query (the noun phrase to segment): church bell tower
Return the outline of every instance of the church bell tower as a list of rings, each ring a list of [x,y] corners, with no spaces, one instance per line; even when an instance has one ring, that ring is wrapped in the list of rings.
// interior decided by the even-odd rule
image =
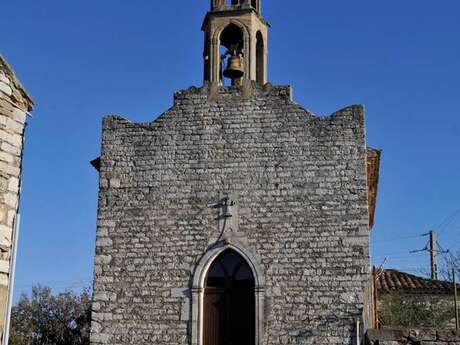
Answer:
[[[229,82],[233,85],[240,85],[243,80],[251,80],[263,85],[267,82],[267,42],[269,25],[261,15],[261,0],[211,0],[211,8],[205,17],[202,29],[205,33],[204,54],[204,81],[221,85]]]

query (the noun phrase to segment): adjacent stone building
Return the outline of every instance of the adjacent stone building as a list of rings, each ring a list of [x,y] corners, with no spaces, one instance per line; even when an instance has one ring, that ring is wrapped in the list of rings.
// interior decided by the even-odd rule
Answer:
[[[32,111],[34,104],[31,98],[16,77],[12,69],[0,54],[0,328],[3,339],[5,331],[8,327],[8,321],[10,296],[14,271],[14,261],[19,217],[18,213],[20,193],[22,161],[23,143],[27,114]]]
[[[380,269],[375,271],[374,280],[376,295],[376,305],[375,310],[377,323],[375,328],[406,326],[410,322],[412,327],[431,327],[435,326],[439,328],[450,329],[455,329],[456,325],[454,303],[454,286],[452,282],[430,279],[421,277],[391,269]],[[457,290],[460,291],[460,285],[457,285]]]
[[[361,333],[365,293],[369,280],[369,226],[373,221],[375,201],[368,198],[368,191],[377,184],[378,159],[368,159],[369,150],[366,145],[363,106],[349,106],[327,117],[317,117],[293,100],[291,87],[266,84],[267,40],[268,24],[261,15],[259,1],[234,1],[230,4],[214,0],[203,24],[205,35],[204,64],[204,86],[180,91],[174,95],[174,106],[151,123],[134,123],[117,116],[109,116],[103,119],[101,156],[92,163],[100,172],[91,344],[209,345],[352,344]],[[371,198],[375,198],[377,190],[373,188]]]
[[[368,331],[365,338],[364,345],[443,345],[457,345],[460,341],[460,331],[456,330],[436,329],[396,328],[391,329],[374,329]]]

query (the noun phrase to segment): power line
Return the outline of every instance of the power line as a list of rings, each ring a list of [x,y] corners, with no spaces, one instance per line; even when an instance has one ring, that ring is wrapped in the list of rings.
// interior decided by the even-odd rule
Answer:
[[[391,257],[387,256],[384,256],[380,257],[375,257],[376,261],[377,259],[386,258],[390,261],[410,261],[417,261],[421,258],[419,257],[409,256]]]
[[[441,232],[448,228],[449,225],[455,220],[458,215],[460,215],[460,208],[457,209],[443,220],[436,228],[437,230],[438,228],[438,232]]]
[[[390,242],[394,242],[396,240],[413,239],[423,237],[420,235],[410,235],[412,236],[395,237],[393,237],[392,239],[382,240],[377,241],[380,243]]]
[[[378,253],[381,255],[375,256],[374,257],[394,256],[392,255],[405,255],[410,254],[412,253],[408,251],[404,251],[404,252],[385,253]]]

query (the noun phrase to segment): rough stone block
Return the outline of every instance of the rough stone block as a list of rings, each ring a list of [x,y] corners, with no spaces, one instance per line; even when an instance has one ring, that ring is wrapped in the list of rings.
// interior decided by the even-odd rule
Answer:
[[[109,342],[110,337],[108,334],[98,333],[92,333],[90,339],[91,343],[100,344],[108,344]]]
[[[414,330],[409,333],[409,335],[421,341],[425,341],[427,342],[432,341],[436,341],[437,339],[437,333],[435,329],[417,329],[419,330]]]
[[[98,238],[96,242],[96,247],[105,247],[112,246],[113,242],[110,238]]]
[[[437,333],[438,338],[440,341],[451,342],[460,342],[460,331],[450,330],[439,330]]]
[[[0,80],[0,92],[8,96],[10,96],[12,95],[12,91],[11,87],[4,82],[1,82]]]
[[[19,192],[19,178],[17,177],[10,177],[8,185],[8,189],[11,193],[16,194]]]
[[[12,119],[20,124],[24,124],[26,121],[27,116],[25,112],[19,109],[15,108],[12,114]]]
[[[7,287],[9,284],[9,274],[1,273],[0,274],[0,286]],[[5,291],[0,290],[0,296],[4,296]]]
[[[9,273],[10,268],[10,264],[9,261],[5,260],[0,260],[0,273]]]
[[[112,256],[108,255],[98,255],[95,259],[95,263],[98,264],[110,264],[111,260],[112,260]]]
[[[0,247],[1,251],[6,252],[4,251],[9,251],[11,247],[11,238],[8,238],[10,237],[0,235]]]
[[[7,216],[7,226],[11,228],[13,227],[14,220],[16,217],[17,213],[15,209],[11,209],[13,210],[9,210]]]
[[[2,161],[8,164],[15,162],[16,157],[14,156],[10,153],[4,152],[0,152],[0,161]]]
[[[10,153],[18,157],[20,156],[21,152],[21,147],[19,143],[20,142],[19,139],[18,140],[15,144],[11,144],[10,142],[5,142],[7,141],[2,142],[0,146],[0,150]],[[19,174],[19,167],[13,167],[17,169],[15,175]],[[14,136],[13,135],[9,135],[8,138],[12,140],[13,140]]]
[[[6,128],[10,131],[12,132],[20,135],[21,143],[22,145],[22,135],[24,127],[24,123],[19,122],[13,119],[9,119],[9,117],[6,121]]]
[[[3,237],[8,239],[11,240],[12,228],[3,224],[0,224],[0,237]]]
[[[18,201],[18,194],[16,193],[4,193],[3,196],[3,200],[5,204],[11,208],[15,209],[17,205]]]
[[[188,296],[189,290],[188,288],[174,288],[172,289],[171,290],[171,297],[182,297],[180,298],[186,297]]]
[[[10,84],[10,80],[1,70],[0,73],[0,83],[2,83],[8,85]]]

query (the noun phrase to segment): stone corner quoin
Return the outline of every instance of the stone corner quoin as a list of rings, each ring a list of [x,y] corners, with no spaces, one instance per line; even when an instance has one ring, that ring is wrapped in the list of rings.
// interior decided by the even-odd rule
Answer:
[[[15,238],[14,232],[17,224],[21,181],[23,142],[27,116],[33,109],[34,105],[33,101],[16,77],[12,69],[0,54],[0,332],[3,331],[6,320],[9,295],[12,284],[11,280],[13,267],[12,263]]]

